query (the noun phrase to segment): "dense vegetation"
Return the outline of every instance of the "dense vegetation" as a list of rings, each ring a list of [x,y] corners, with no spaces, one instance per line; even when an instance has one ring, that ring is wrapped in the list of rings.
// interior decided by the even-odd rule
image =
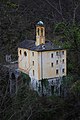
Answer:
[[[0,110],[1,120],[32,120],[38,120],[36,119],[43,120],[53,120],[51,119],[58,120],[79,120],[80,118],[80,65],[80,13],[80,1],[78,0],[43,0],[12,0],[0,0],[0,6],[1,10],[0,17],[0,25],[1,29],[0,40],[0,63],[6,62],[5,61],[5,56],[6,54],[10,54],[12,55],[12,59],[17,59],[17,52],[18,44],[23,40],[26,38],[29,39],[35,39],[35,24],[40,20],[41,20],[45,23],[46,29],[46,39],[49,39],[56,44],[57,44],[67,49],[67,57],[68,75],[64,80],[62,84],[63,85],[63,89],[66,93],[65,97],[62,92],[60,97],[55,96],[49,97],[40,97],[34,92],[30,90],[28,86],[23,83],[21,85],[18,91],[18,93],[13,96],[10,96],[9,91],[9,82],[8,84],[9,76],[8,71],[1,67],[0,65],[0,98],[1,96],[0,103]]]
[[[64,79],[63,85],[65,92],[67,92],[66,96],[63,95],[63,94],[60,96],[55,96],[55,95],[47,97],[47,96],[40,97],[37,93],[29,89],[29,88],[28,84],[24,83],[22,78],[21,77],[18,79],[22,81],[22,83],[19,88],[16,94],[10,95],[9,88],[9,84],[8,82],[9,76],[6,70],[6,74],[5,73],[4,69],[3,67],[0,71],[0,106],[0,110],[1,120],[36,120],[71,120],[79,120],[80,118],[80,81],[75,82],[75,84],[74,85],[71,77],[70,79],[70,77],[65,80]],[[5,74],[5,78],[4,75],[1,73],[4,73]]]

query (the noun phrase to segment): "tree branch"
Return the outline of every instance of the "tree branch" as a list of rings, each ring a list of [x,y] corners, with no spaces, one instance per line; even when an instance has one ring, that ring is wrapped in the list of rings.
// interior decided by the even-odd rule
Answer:
[[[73,24],[75,24],[76,12],[78,8],[80,5],[79,3],[78,5],[76,5],[75,9],[74,7],[73,16]]]
[[[49,5],[57,11],[57,12],[62,18],[64,21],[64,17],[62,15],[61,11],[58,10],[56,6],[55,8],[56,4],[53,5],[49,0],[45,0]],[[61,3],[59,3],[59,4],[61,8]],[[60,1],[59,0],[59,2],[60,2]],[[55,5],[55,6],[54,7],[54,5]]]

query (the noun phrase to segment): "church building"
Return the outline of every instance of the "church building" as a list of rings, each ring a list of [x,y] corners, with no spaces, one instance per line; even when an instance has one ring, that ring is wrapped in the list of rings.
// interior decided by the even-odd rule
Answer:
[[[50,41],[45,39],[45,27],[43,22],[41,21],[39,21],[36,25],[36,40],[25,40],[21,42],[18,48],[18,66],[20,71],[24,73],[29,75],[31,79],[31,84],[34,90],[38,90],[38,89],[41,85],[40,81],[43,80],[43,81],[47,80],[49,84],[48,86],[49,92],[53,87],[54,85],[55,87],[57,83],[59,89],[61,82],[61,78],[64,76],[66,76],[66,49],[61,48],[60,46],[56,46],[53,42]],[[44,86],[43,88],[45,89]]]

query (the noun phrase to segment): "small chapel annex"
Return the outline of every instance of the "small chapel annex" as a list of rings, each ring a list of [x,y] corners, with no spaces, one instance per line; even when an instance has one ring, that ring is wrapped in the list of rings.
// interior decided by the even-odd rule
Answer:
[[[61,48],[60,46],[53,45],[55,44],[53,43],[52,42],[45,39],[45,27],[43,22],[41,21],[39,21],[36,25],[36,38],[35,42],[34,40],[25,40],[22,42],[20,44],[18,48],[18,66],[20,71],[24,73],[29,75],[31,79],[31,84],[32,84],[34,89],[37,89],[37,85],[39,88],[40,84],[40,81],[45,79],[47,79],[49,83],[49,86],[55,86],[58,81],[58,87],[60,87],[60,78],[64,76],[66,76],[66,50]]]

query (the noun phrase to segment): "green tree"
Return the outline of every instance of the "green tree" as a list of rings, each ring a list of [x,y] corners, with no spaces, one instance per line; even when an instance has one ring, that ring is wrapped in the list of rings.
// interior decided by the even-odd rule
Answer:
[[[72,83],[71,92],[74,93],[72,94],[76,96],[76,98],[80,98],[80,81],[78,79],[73,85]]]
[[[63,22],[61,23],[57,23],[59,24],[55,25],[54,33],[59,36],[58,44],[60,45],[65,49],[67,49],[67,58],[68,62],[67,60],[68,64],[68,73],[72,73],[73,75],[75,72],[75,76],[79,76],[80,74],[79,70],[80,72],[80,56],[79,58],[80,54],[80,26],[75,24],[67,24]]]

